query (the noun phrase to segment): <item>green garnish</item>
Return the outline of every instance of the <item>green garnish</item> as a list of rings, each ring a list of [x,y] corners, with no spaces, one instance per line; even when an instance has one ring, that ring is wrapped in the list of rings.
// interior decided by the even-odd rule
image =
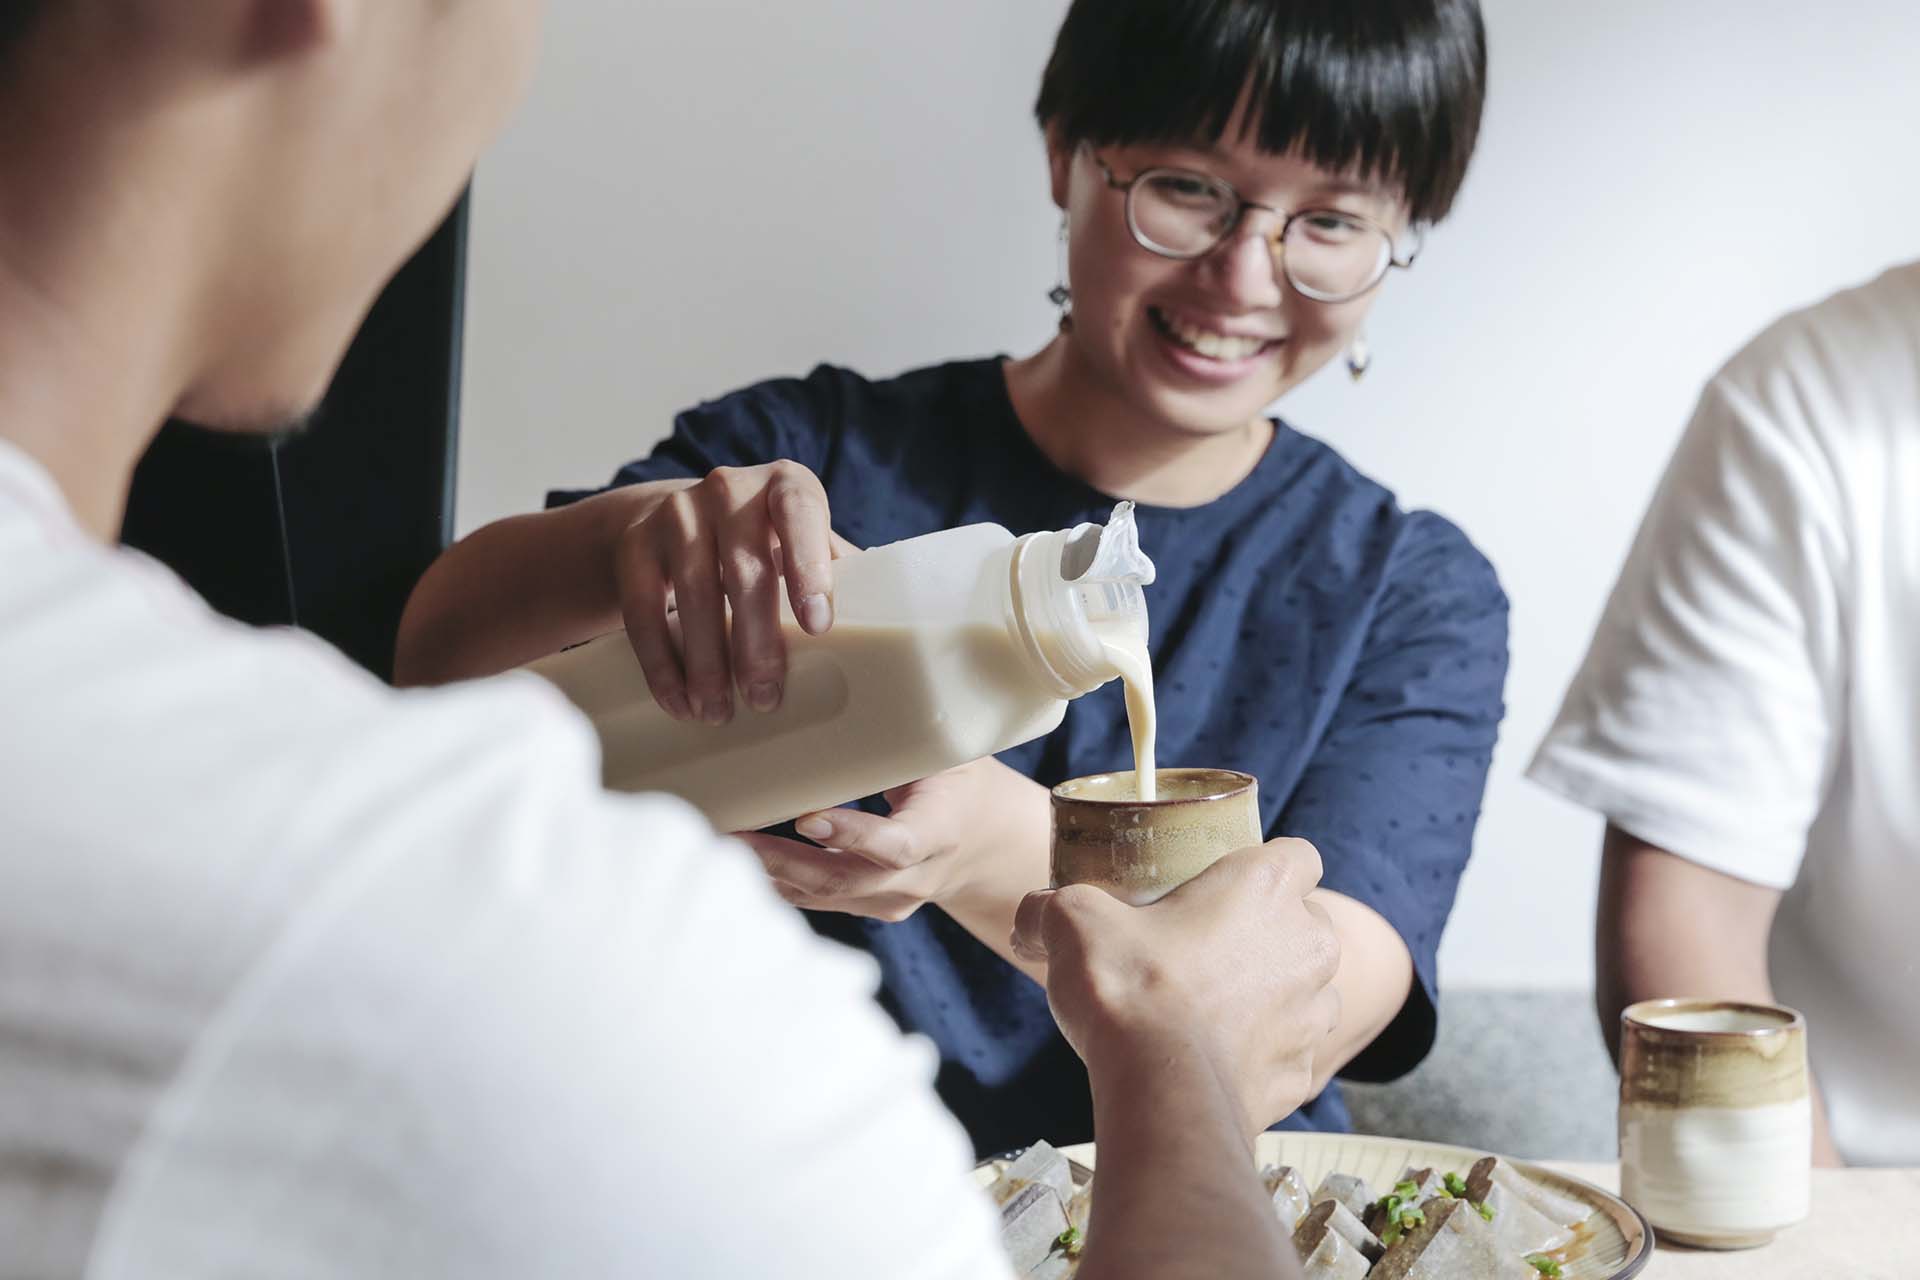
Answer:
[[[1472,1205],[1484,1220],[1490,1223],[1494,1220],[1494,1211],[1490,1206],[1483,1202]]]
[[[1449,1172],[1444,1175],[1442,1184],[1446,1194],[1453,1198],[1465,1199],[1467,1192],[1466,1185],[1463,1179],[1455,1172]]]
[[[1380,1198],[1375,1204],[1384,1222],[1380,1238],[1383,1245],[1391,1247],[1413,1227],[1425,1223],[1425,1213],[1413,1202],[1419,1191],[1417,1184],[1411,1181],[1403,1181],[1395,1186],[1394,1191]]]
[[[1560,1263],[1546,1254],[1530,1254],[1526,1259],[1540,1274],[1553,1280],[1562,1276],[1562,1269]]]
[[[1054,1243],[1054,1249],[1065,1254],[1069,1259],[1078,1257],[1084,1246],[1083,1235],[1078,1227],[1071,1225],[1057,1237]]]

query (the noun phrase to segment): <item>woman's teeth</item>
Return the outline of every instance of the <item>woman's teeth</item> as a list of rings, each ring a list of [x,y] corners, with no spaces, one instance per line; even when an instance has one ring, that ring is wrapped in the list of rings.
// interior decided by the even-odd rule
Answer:
[[[1151,313],[1161,331],[1181,345],[1206,357],[1225,362],[1245,360],[1259,353],[1269,342],[1265,338],[1219,334],[1192,326],[1165,312],[1153,308]]]

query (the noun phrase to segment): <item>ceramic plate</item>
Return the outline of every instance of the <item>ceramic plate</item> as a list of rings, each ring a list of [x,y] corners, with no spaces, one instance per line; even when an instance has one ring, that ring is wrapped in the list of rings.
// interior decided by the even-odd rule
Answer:
[[[1442,1173],[1456,1172],[1463,1176],[1476,1161],[1489,1153],[1463,1147],[1380,1137],[1310,1132],[1266,1132],[1256,1141],[1256,1156],[1260,1165],[1293,1165],[1311,1188],[1333,1170],[1360,1176],[1377,1189],[1388,1189],[1404,1169],[1431,1167]],[[1562,1254],[1564,1280],[1627,1280],[1641,1272],[1653,1253],[1653,1233],[1637,1212],[1619,1198],[1587,1182],[1526,1161],[1509,1160],[1516,1169],[1547,1188],[1592,1206],[1590,1217],[1577,1228],[1575,1241]],[[1089,1170],[1096,1164],[1092,1143],[1061,1148],[1070,1161]],[[982,1162],[976,1173],[983,1186],[989,1184],[1015,1153]]]

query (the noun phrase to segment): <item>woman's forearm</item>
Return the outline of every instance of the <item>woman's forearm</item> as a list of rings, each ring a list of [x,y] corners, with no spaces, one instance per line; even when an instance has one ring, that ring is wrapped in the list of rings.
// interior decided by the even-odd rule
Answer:
[[[1337,892],[1319,888],[1309,898],[1326,910],[1340,944],[1340,965],[1332,985],[1341,998],[1341,1018],[1314,1060],[1316,1092],[1324,1088],[1337,1072],[1372,1043],[1389,1026],[1405,1004],[1415,981],[1410,952],[1395,928],[1370,907]]]
[[[1020,901],[1033,890],[1049,887],[1050,871],[1051,809],[1047,788],[1022,778],[1023,786],[994,815],[990,830],[979,833],[987,852],[979,859],[980,873],[939,906],[961,926],[1005,960],[1044,986],[1046,978],[1046,963],[1022,958],[1011,949],[1010,938]]]
[[[395,656],[395,684],[436,684],[497,673],[621,626],[618,591],[612,568],[614,545],[625,529],[652,509],[665,495],[691,482],[674,480],[624,487],[556,510],[507,518],[487,525],[448,549],[428,570],[412,592],[401,621]]]

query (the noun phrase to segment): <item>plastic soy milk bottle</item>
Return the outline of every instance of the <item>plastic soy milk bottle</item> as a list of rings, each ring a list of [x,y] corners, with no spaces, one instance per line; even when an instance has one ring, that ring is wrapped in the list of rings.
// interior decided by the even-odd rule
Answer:
[[[1152,695],[1143,586],[1153,581],[1154,566],[1139,548],[1130,503],[1121,502],[1106,524],[1015,537],[999,525],[981,524],[942,531],[855,553],[834,561],[834,624],[822,637],[802,632],[783,597],[782,616],[789,663],[782,704],[769,714],[742,707],[725,726],[675,721],[655,704],[624,633],[611,633],[530,664],[588,714],[602,742],[604,780],[611,789],[673,792],[694,804],[722,831],[756,829],[908,783],[1044,735],[1062,723],[1067,701],[1124,675],[1138,763],[1152,780]]]

